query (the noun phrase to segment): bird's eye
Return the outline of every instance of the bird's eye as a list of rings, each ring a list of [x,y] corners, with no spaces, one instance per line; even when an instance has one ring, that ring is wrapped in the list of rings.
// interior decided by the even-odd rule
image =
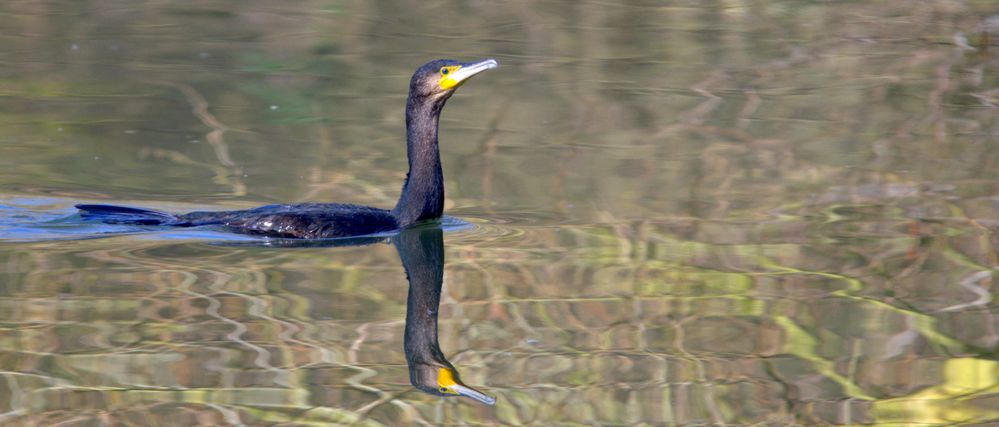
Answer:
[[[446,67],[442,68],[441,68],[440,72],[442,75],[446,75],[450,73],[449,72],[450,70]]]
[[[448,389],[443,387],[440,387],[438,391],[443,394],[448,394]]]

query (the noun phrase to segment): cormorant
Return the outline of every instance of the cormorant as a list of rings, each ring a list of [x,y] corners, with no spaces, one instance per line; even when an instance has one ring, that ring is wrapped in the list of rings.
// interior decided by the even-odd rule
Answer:
[[[468,63],[461,63],[454,60],[443,59],[432,61],[418,68],[411,79],[406,107],[406,129],[409,170],[399,199],[394,209],[389,210],[350,204],[315,203],[271,205],[246,210],[213,212],[202,211],[176,215],[160,211],[122,206],[93,204],[76,205],[84,219],[95,219],[106,223],[187,227],[202,226],[217,226],[233,232],[273,237],[310,239],[360,236],[403,229],[424,221],[438,220],[442,215],[444,200],[444,185],[438,145],[438,121],[442,108],[458,87],[471,77],[483,71],[497,67],[497,61],[490,59]]]
[[[420,390],[430,394],[442,396],[464,396],[489,405],[495,404],[496,399],[464,384],[455,368],[442,353],[438,341],[438,313],[443,277],[444,254],[442,229],[438,227],[421,227],[404,230],[393,239],[409,281],[404,341],[404,348],[412,385]]]

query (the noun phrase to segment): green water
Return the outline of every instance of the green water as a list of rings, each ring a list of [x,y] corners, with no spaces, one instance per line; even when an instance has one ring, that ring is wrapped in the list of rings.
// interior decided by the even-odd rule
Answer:
[[[999,326],[995,276],[999,271],[999,8],[994,1],[857,2],[347,1],[210,1],[197,3],[50,0],[0,3],[0,340],[0,425],[436,425],[441,424],[722,425],[999,424]],[[422,393],[411,386],[402,345],[409,282],[392,244],[301,248],[269,247],[212,230],[161,231],[85,223],[75,216],[74,202],[114,202],[175,211],[236,208],[295,201],[338,201],[392,207],[406,171],[403,109],[409,76],[418,65],[437,57],[496,58],[501,65],[461,87],[442,113],[441,142],[449,215],[461,219],[442,236],[446,259],[439,312],[440,347],[468,383],[497,398],[495,407]]]

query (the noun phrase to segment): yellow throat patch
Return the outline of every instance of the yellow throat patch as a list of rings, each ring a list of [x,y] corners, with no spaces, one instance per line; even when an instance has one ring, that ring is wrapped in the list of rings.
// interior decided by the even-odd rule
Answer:
[[[457,385],[457,384],[450,369],[444,368],[439,368],[438,380],[438,384],[442,393],[456,394],[456,392],[450,390],[451,386]]]
[[[456,87],[460,82],[451,77],[454,73],[456,71],[462,67],[458,65],[454,65],[452,66],[446,66],[441,68],[439,72],[440,72],[441,78],[439,84],[442,89],[450,89]]]

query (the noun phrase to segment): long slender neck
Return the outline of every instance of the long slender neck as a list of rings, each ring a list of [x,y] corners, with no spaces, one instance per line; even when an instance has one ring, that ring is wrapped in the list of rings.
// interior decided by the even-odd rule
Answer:
[[[409,281],[404,343],[405,353],[411,370],[419,364],[425,364],[434,361],[448,363],[441,351],[438,342],[438,310],[442,285],[444,257],[442,230],[438,228],[406,230],[396,237],[395,242]]]
[[[392,213],[401,227],[406,227],[420,221],[439,218],[443,214],[444,194],[444,185],[438,145],[438,119],[446,99],[410,95],[407,100],[406,113],[407,141],[407,150],[409,169],[402,193]]]

